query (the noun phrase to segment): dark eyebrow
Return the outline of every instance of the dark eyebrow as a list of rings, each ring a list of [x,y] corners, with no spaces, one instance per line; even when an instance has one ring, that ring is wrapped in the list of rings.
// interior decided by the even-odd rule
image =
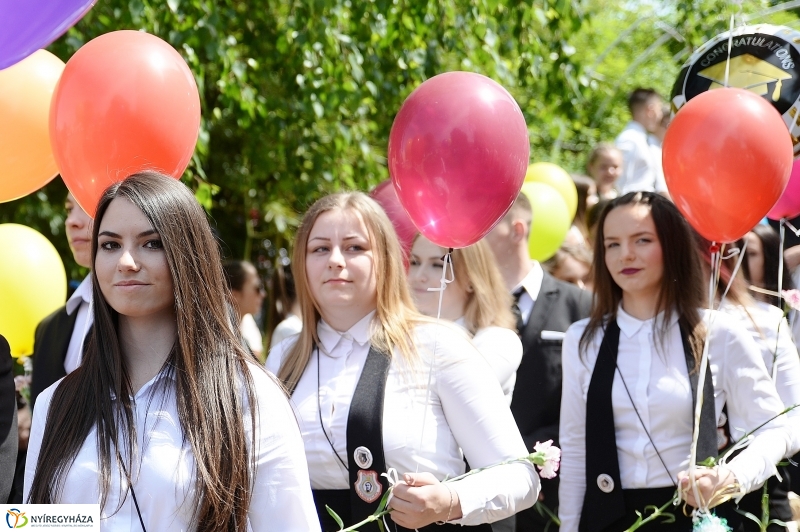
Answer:
[[[123,237],[122,236],[111,231],[103,231],[98,234],[98,236],[106,236],[119,239]],[[156,230],[150,229],[151,230],[144,231],[135,236],[137,238],[141,238],[155,234],[158,234]]]
[[[650,235],[652,236],[656,234],[650,231],[640,231],[629,236],[632,237],[638,237],[644,235]],[[612,236],[604,236],[604,240],[616,240],[621,238],[622,237]]]

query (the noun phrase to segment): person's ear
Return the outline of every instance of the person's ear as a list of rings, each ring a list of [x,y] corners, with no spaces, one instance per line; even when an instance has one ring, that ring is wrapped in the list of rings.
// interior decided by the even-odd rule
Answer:
[[[511,234],[514,241],[526,240],[528,231],[526,224],[523,220],[519,219],[514,219],[511,224]]]

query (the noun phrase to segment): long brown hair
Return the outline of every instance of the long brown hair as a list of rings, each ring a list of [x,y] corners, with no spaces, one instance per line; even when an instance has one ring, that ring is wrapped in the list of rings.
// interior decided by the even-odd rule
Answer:
[[[318,305],[311,293],[306,272],[306,258],[309,235],[318,217],[323,213],[334,210],[349,210],[361,217],[368,231],[373,251],[377,284],[377,301],[376,318],[371,340],[372,345],[384,352],[391,354],[396,346],[404,358],[412,362],[416,360],[418,356],[412,340],[413,325],[424,318],[416,311],[407,285],[401,247],[396,232],[382,208],[372,199],[360,192],[330,194],[316,201],[304,215],[295,238],[292,261],[292,271],[302,318],[303,328],[297,340],[286,355],[278,372],[278,377],[291,393],[294,389],[309,361],[313,347],[318,342],[317,323],[321,316]]]
[[[657,340],[662,343],[673,314],[677,313],[680,326],[688,332],[694,358],[697,364],[701,358],[705,333],[699,309],[703,307],[705,302],[704,283],[700,257],[697,251],[693,230],[671,201],[658,194],[650,192],[632,192],[610,201],[601,214],[597,228],[593,266],[594,286],[593,306],[589,321],[580,341],[580,346],[584,351],[598,329],[603,328],[610,319],[615,319],[618,307],[622,299],[622,290],[613,279],[605,264],[604,225],[608,214],[615,208],[632,205],[643,205],[649,208],[663,252],[663,275],[656,308],[665,313],[659,329],[655,331]]]
[[[189,189],[178,181],[154,172],[146,172],[131,176],[107,189],[100,200],[92,233],[92,257],[97,255],[99,225],[111,202],[117,198],[124,198],[140,208],[162,239],[174,287],[177,339],[163,370],[172,372],[176,383],[175,396],[181,429],[195,459],[195,486],[198,500],[185,502],[192,506],[198,531],[208,532],[245,530],[255,461],[254,448],[248,451],[243,416],[245,406],[238,382],[242,383],[249,403],[251,427],[255,435],[256,401],[254,385],[247,362],[255,362],[241,344],[235,331],[235,316],[223,275],[218,245],[210,229],[204,212]],[[53,394],[36,471],[28,503],[52,503],[58,501],[65,477],[92,427],[97,427],[97,444],[100,462],[101,504],[105,504],[110,487],[111,463],[116,460],[120,470],[130,471],[136,438],[131,399],[131,382],[121,351],[117,330],[118,314],[104,299],[96,275],[93,271],[94,327],[81,367],[66,377]],[[121,455],[129,456],[124,464]]]
[[[467,291],[467,297],[464,316],[468,331],[473,335],[480,329],[490,326],[496,326],[512,329],[516,327],[515,319],[511,310],[513,299],[506,288],[502,277],[496,264],[495,258],[487,243],[483,241],[478,242],[465,248],[455,249],[452,254],[452,259],[456,283],[462,284]]]

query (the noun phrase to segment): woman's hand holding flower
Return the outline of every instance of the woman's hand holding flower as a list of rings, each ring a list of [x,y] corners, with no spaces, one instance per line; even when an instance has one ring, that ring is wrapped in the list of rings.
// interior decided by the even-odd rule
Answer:
[[[460,502],[456,490],[438,481],[431,473],[406,473],[403,477],[403,481],[394,486],[389,506],[392,510],[390,516],[398,525],[410,529],[420,528],[439,521],[451,521],[462,517]]]

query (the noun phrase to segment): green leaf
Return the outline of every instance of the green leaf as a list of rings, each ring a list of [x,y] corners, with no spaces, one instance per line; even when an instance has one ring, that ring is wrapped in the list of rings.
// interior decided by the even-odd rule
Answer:
[[[337,524],[339,525],[340,529],[344,529],[344,525],[342,520],[335,511],[328,506],[327,504],[325,507],[330,516],[334,519]]]

